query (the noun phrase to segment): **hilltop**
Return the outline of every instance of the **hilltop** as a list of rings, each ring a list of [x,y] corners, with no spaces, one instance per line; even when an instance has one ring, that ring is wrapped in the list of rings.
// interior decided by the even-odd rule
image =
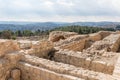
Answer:
[[[39,29],[40,30],[44,30],[42,31],[46,30],[50,30],[58,27],[65,26],[70,26],[74,25],[83,26],[97,27],[108,28],[115,28],[118,24],[119,26],[120,22],[71,22],[73,23],[67,22],[22,22],[12,21],[14,22],[10,21],[0,21],[0,30],[10,30],[14,31],[21,30],[30,30],[34,31]]]

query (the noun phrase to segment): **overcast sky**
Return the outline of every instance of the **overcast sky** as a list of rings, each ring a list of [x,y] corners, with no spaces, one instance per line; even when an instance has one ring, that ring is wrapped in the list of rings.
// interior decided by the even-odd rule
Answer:
[[[35,21],[44,22],[48,21],[65,22],[88,21],[116,21],[120,22],[120,0],[0,0],[0,21]]]

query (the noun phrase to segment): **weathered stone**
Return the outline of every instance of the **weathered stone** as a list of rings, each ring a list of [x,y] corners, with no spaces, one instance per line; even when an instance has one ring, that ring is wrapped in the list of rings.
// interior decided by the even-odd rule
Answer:
[[[113,33],[109,31],[100,31],[97,33],[101,35],[101,39],[103,39]]]
[[[16,69],[15,69],[11,71],[11,78],[14,80],[20,80],[21,73],[20,70]]]
[[[60,48],[65,49],[67,49],[75,51],[82,51],[85,47],[85,39],[82,39],[82,40],[70,43],[66,45],[62,46],[60,46]]]
[[[97,41],[87,50],[92,50],[90,51],[97,50],[101,50],[110,51],[108,52],[113,51],[114,52],[118,51],[120,43],[120,34],[112,34],[102,40],[101,41]]]
[[[7,40],[0,40],[0,56],[2,56],[6,53],[20,50],[19,45],[17,41]]]
[[[89,34],[89,40],[96,41],[98,41],[102,39],[101,35],[97,33],[93,33],[95,34]]]
[[[32,46],[32,42],[30,41],[25,40],[27,41],[24,40],[21,40],[19,41],[18,41],[21,49],[30,49]]]
[[[59,42],[55,42],[54,45],[57,46],[61,46],[72,43],[73,42],[75,42],[83,39],[88,37],[88,35],[75,35],[73,36],[72,36],[64,40],[60,40]]]
[[[31,55],[33,55],[41,57],[48,58],[50,54],[51,56],[54,51],[55,51],[53,43],[49,41],[43,41],[39,43],[32,46],[32,50],[30,51],[32,51]]]
[[[52,32],[51,32],[49,36],[49,40],[53,42],[59,41],[61,39],[65,39],[71,36],[76,35],[78,34],[74,32],[70,32],[58,31],[54,31]]]

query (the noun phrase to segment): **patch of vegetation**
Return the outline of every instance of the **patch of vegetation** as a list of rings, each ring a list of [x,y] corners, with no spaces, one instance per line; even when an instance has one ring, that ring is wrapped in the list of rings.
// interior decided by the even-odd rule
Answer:
[[[14,40],[18,37],[24,37],[37,36],[50,35],[48,34],[52,31],[63,31],[76,32],[80,34],[85,34],[94,33],[102,30],[107,31],[114,31],[114,29],[110,28],[106,28],[94,27],[80,26],[62,26],[64,27],[55,28],[51,30],[47,30],[43,31],[39,30],[39,29],[35,31],[27,30],[22,30],[24,31],[19,30],[17,31],[5,30],[0,32],[0,38],[7,39],[14,39]]]
[[[105,28],[95,27],[81,26],[64,26],[66,27],[62,27],[56,28],[50,31],[57,31],[55,30],[59,31],[63,31],[76,32],[80,34],[85,34],[94,33],[102,30],[105,31],[114,31],[114,29],[112,28]]]

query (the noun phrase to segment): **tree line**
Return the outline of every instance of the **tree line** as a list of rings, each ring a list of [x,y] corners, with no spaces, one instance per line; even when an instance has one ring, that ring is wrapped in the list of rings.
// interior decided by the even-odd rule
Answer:
[[[53,29],[52,31],[58,30],[59,31],[63,31],[76,32],[80,34],[84,34],[95,33],[102,30],[105,31],[116,31],[112,28],[107,28],[95,27],[81,26],[76,26],[72,25],[74,26],[66,26]]]
[[[8,30],[0,31],[0,38],[5,39],[16,39],[18,37],[26,37],[35,36],[48,35],[48,32],[50,31],[45,30],[47,31],[42,31],[38,29],[39,30],[33,31],[29,30],[25,30],[21,31],[22,30],[14,31]]]
[[[51,30],[47,30],[43,31],[44,30],[39,30],[39,29],[35,31],[27,30],[20,31],[22,30],[14,31],[8,30],[0,31],[0,38],[7,39],[16,39],[16,37],[25,37],[36,36],[47,35],[52,31],[63,31],[76,32],[80,34],[85,34],[94,33],[102,30],[107,31],[114,31],[114,29],[110,28],[106,28],[94,27],[80,26],[62,26],[64,27],[55,28]]]

